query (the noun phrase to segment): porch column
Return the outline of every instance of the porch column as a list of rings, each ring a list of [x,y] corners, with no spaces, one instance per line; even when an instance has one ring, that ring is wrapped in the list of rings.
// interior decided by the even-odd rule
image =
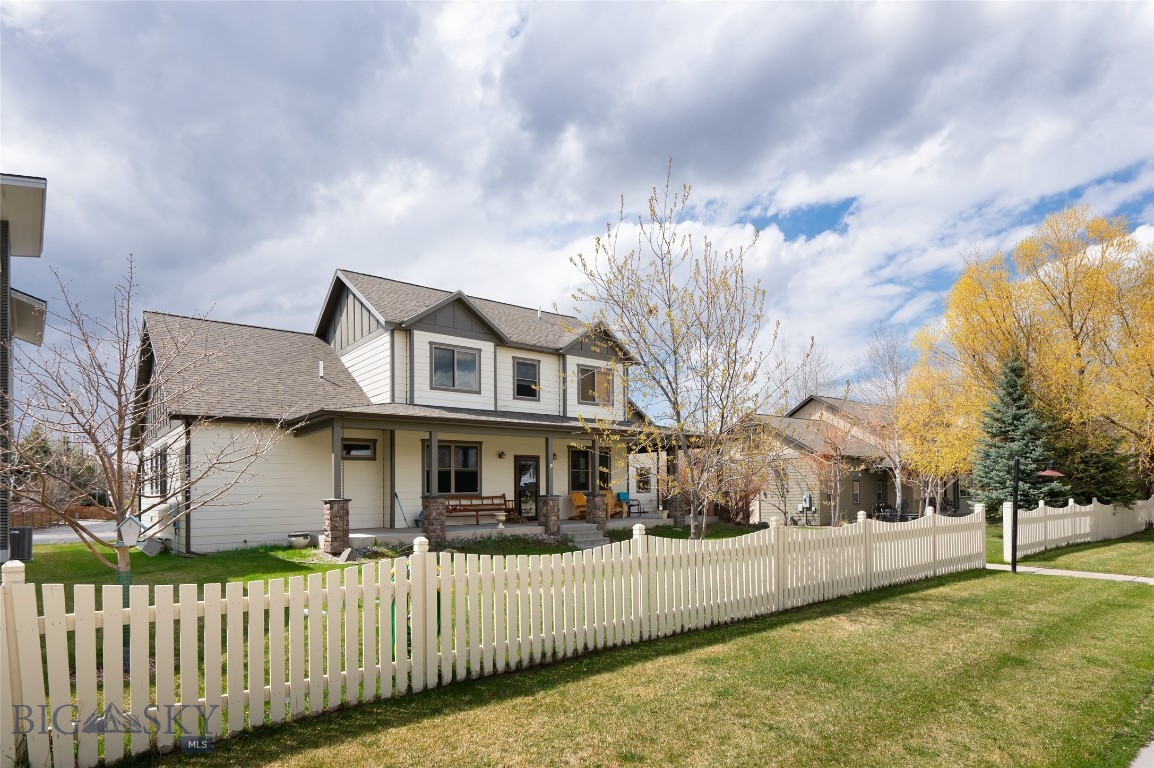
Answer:
[[[545,461],[546,465],[545,480],[545,495],[549,497],[554,495],[554,471],[553,448],[553,441],[551,437],[545,437]]]
[[[607,513],[606,506],[606,496],[598,489],[586,494],[587,503],[586,510],[586,515],[587,521],[595,525],[602,533],[606,528]]]
[[[344,498],[343,485],[343,451],[342,447],[343,431],[343,420],[339,416],[332,420],[331,432],[332,440],[332,499],[340,499]]]
[[[438,432],[430,429],[429,436],[430,457],[429,462],[429,490],[422,497],[421,527],[426,536],[431,542],[442,543],[446,540],[446,531],[445,498],[439,494]]]

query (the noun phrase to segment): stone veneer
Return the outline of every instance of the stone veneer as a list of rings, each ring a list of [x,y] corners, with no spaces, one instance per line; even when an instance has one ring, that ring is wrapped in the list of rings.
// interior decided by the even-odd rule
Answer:
[[[544,533],[549,536],[558,536],[560,533],[560,504],[561,500],[560,496],[555,495],[551,496],[540,496],[538,504],[538,518],[544,528]]]
[[[444,497],[439,495],[422,495],[422,508],[421,529],[430,541],[441,543],[446,542],[446,502]]]
[[[323,531],[325,539],[325,549],[329,554],[338,555],[350,547],[349,532],[349,507],[350,499],[341,499],[329,499],[323,500],[324,509],[323,518]]]
[[[606,510],[606,498],[604,494],[600,492],[591,492],[586,494],[587,503],[586,512],[586,521],[595,524],[599,531],[604,531],[606,528],[607,517]]]

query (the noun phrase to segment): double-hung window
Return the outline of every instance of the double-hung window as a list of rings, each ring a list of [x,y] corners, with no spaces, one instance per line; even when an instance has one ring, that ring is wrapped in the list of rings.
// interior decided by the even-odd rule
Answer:
[[[539,361],[519,358],[514,358],[513,363],[514,387],[514,399],[539,400],[540,370]]]
[[[570,491],[592,492],[593,473],[592,466],[592,451],[585,449],[571,449],[569,454],[570,462]],[[611,485],[610,451],[602,450],[598,458],[597,472],[599,480],[599,490],[608,490]]]
[[[613,401],[613,383],[610,368],[598,368],[578,365],[577,369],[578,387],[578,403],[612,405]]]
[[[480,444],[468,443],[452,443],[438,442],[438,478],[436,494],[480,494]],[[425,441],[423,452],[423,475],[425,493],[429,492],[431,445]]]
[[[652,492],[652,477],[650,468],[638,467],[636,471],[636,492],[639,494],[646,494]]]
[[[433,344],[431,348],[431,385],[433,389],[452,390],[480,393],[480,350]]]
[[[154,495],[162,497],[168,497],[168,446],[156,450],[152,455],[149,462],[150,466],[150,485]]]

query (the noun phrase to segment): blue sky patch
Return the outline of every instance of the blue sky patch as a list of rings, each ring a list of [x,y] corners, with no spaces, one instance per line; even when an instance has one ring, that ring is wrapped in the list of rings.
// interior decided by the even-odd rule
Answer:
[[[770,215],[751,215],[738,220],[747,221],[762,231],[774,224],[780,229],[787,241],[795,240],[801,238],[811,239],[827,231],[842,233],[846,230],[845,217],[856,202],[856,198],[850,197],[831,203],[816,204],[798,207],[787,211]]]

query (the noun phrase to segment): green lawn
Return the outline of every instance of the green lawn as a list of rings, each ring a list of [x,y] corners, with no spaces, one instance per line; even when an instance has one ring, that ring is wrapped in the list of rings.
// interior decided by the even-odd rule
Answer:
[[[1029,565],[1095,572],[1154,577],[1154,530],[1149,529],[1121,539],[1078,545],[1052,550],[1022,558],[1021,562]]]
[[[749,534],[757,528],[716,522],[708,525],[706,529],[705,539],[724,539]],[[688,539],[690,535],[690,529],[688,525],[679,527],[667,524],[647,528],[647,535],[676,539]],[[622,541],[633,538],[632,528],[611,528],[606,530],[606,536],[614,541]]]
[[[1001,517],[995,518],[987,518],[986,525],[986,559],[988,563],[1003,564],[1007,562],[1003,557],[1003,526]]]
[[[343,711],[222,740],[210,756],[186,760],[178,754],[155,760],[159,765],[248,766],[455,765],[520,767],[592,765],[751,766],[976,766],[1125,768],[1154,728],[1154,604],[1149,586],[1073,579],[1037,579],[996,572],[973,572],[859,595],[759,619],[655,641]]]
[[[169,553],[149,557],[135,550],[131,553],[133,584],[221,583],[282,578],[345,567],[343,563],[317,561],[318,550],[311,548],[300,550],[275,546],[226,551],[190,557]],[[68,586],[81,583],[98,584],[117,584],[117,573],[98,561],[83,544],[37,544],[33,549],[34,559],[26,563],[26,581],[38,583],[59,583]],[[489,537],[451,541],[444,549],[467,553],[512,555],[533,554],[550,554],[574,550],[569,546],[549,543],[535,537]],[[391,557],[397,553],[392,549],[380,548],[379,557]],[[405,548],[400,553],[407,554],[412,550]]]

